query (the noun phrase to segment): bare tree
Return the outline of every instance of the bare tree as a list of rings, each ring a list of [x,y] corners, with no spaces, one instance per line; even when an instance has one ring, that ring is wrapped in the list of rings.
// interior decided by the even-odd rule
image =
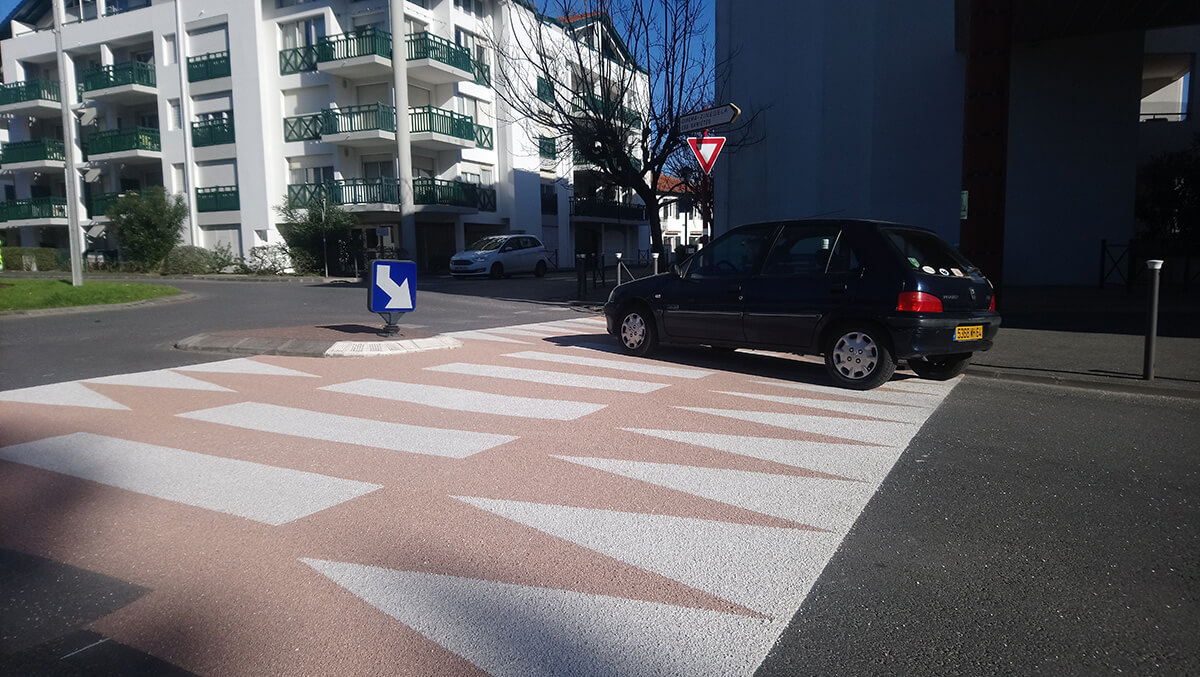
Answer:
[[[511,0],[511,34],[492,36],[496,57],[495,92],[516,118],[511,123],[523,125],[531,138],[545,139],[544,155],[551,151],[562,161],[585,167],[604,185],[631,190],[645,203],[654,252],[663,252],[658,181],[670,161],[686,146],[686,137],[678,131],[678,117],[702,109],[710,99],[713,68],[708,46],[701,40],[706,28],[700,0],[542,0],[540,6],[526,0]]]

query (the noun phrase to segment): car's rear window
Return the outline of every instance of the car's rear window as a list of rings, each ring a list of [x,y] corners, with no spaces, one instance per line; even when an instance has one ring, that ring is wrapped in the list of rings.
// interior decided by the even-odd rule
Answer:
[[[925,231],[901,228],[885,228],[881,231],[895,246],[908,264],[927,273],[953,274],[945,271],[959,271],[963,274],[970,274],[978,270],[963,255],[935,234]]]

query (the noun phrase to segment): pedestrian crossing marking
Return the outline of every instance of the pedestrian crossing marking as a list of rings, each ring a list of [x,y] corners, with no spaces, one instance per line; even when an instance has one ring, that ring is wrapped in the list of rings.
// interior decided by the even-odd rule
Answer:
[[[919,428],[915,424],[886,421],[875,421],[825,416],[689,407],[676,407],[683,410],[780,427],[799,432],[808,432],[843,439],[878,445],[900,447],[906,446]]]
[[[544,384],[644,394],[666,387],[668,384],[646,382],[595,376],[477,364],[453,363],[429,367],[425,369],[430,371],[523,381]]]
[[[357,381],[327,386],[322,390],[418,404],[451,410],[507,416],[553,420],[574,420],[603,409],[605,405],[570,401],[499,395],[479,391],[374,379],[362,379]]]
[[[715,372],[696,369],[665,366],[660,364],[627,360],[614,360],[583,357],[575,355],[542,352],[538,351],[523,351],[523,352],[505,354],[504,357],[594,367],[622,371],[628,371],[653,375],[668,376],[690,379],[700,379],[711,375]]]
[[[764,381],[758,380],[756,384],[802,391],[812,393],[832,395],[848,399],[887,403],[899,406],[909,406],[927,408],[935,408],[942,400],[949,389],[938,395],[882,391],[878,389],[870,391],[849,391],[845,389],[806,383],[775,381]]]
[[[488,333],[484,331],[470,330],[472,331],[464,331],[454,332],[446,335],[458,339],[470,339],[527,345],[527,342],[503,336]]]
[[[153,371],[111,376],[84,380],[85,383],[185,390],[223,392],[235,392],[230,389],[168,370]]]
[[[0,392],[0,401],[33,404],[116,410],[130,410],[126,406],[89,388],[78,382],[67,382],[63,383],[45,385]]]
[[[517,439],[513,436],[426,427],[339,415],[255,402],[246,402],[180,414],[180,417],[257,431],[404,452],[453,458],[465,458]]]
[[[227,360],[179,367],[174,368],[174,371],[274,376],[318,377],[315,375],[296,370],[278,366],[248,358],[236,358]]]
[[[713,391],[721,394],[754,399],[788,405],[820,410],[831,414],[842,413],[908,423],[922,423],[928,416],[928,412],[921,408],[874,403],[867,404],[820,399],[767,395],[763,394],[722,391]]]

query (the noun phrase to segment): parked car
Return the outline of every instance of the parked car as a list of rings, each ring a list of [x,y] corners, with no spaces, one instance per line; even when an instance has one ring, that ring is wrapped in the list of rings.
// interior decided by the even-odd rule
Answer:
[[[545,248],[540,240],[532,235],[515,234],[513,235],[495,235],[482,238],[473,243],[465,250],[452,255],[450,263],[450,274],[455,277],[488,275],[492,278],[508,277],[513,274],[531,272],[538,277],[543,277],[548,269],[548,258]]]
[[[660,343],[707,345],[720,348],[746,347],[824,356],[826,369],[836,385],[864,391],[889,381],[900,359],[921,377],[943,381],[963,372],[973,353],[990,349],[1000,324],[991,283],[961,253],[929,230],[892,223],[858,220],[798,220],[748,225],[732,229],[666,273],[632,281],[615,287],[604,307],[608,332],[616,336],[625,352],[647,356]]]

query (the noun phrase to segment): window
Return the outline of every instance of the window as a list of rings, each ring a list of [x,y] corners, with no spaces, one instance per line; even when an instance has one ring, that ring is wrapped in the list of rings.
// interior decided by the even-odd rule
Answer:
[[[384,161],[363,162],[362,167],[363,171],[362,176],[367,179],[394,178],[396,177],[394,161],[389,160]]]
[[[335,181],[334,170],[333,166],[322,166],[324,167],[294,168],[290,170],[291,177],[290,183],[296,184],[315,183],[327,183]]]
[[[479,173],[467,172],[463,172],[460,177],[460,180],[463,182],[479,186],[481,182]]]
[[[183,121],[182,110],[179,99],[169,99],[170,119],[170,125],[169,129],[180,129],[183,125]]]
[[[1149,121],[1161,121],[1180,122],[1188,119],[1190,91],[1190,77],[1193,65],[1193,54],[1145,54],[1143,58],[1143,73],[1141,90],[1144,94],[1140,106],[1140,120],[1144,122]]]
[[[772,224],[740,229],[718,240],[703,250],[689,262],[685,276],[691,279],[702,279],[744,277],[752,275],[756,272],[770,243],[769,239],[776,229]]]
[[[175,33],[163,36],[164,65],[172,65],[178,63],[178,58],[177,43]]]
[[[480,17],[484,17],[483,4],[483,0],[454,0],[455,7],[468,14],[474,14]]]
[[[281,25],[282,40],[283,50],[315,45],[321,38],[325,37],[325,27],[324,16],[311,19]]]
[[[493,184],[493,173],[491,169],[481,169],[480,174],[481,185],[485,187],[491,187]]]
[[[832,250],[837,240],[840,229],[832,225],[808,225],[792,224],[784,227],[777,239],[768,257],[762,275],[767,276],[786,276],[824,274],[830,259]]]
[[[195,115],[197,122],[205,122],[215,120],[227,120],[232,117],[232,110],[223,110],[225,111],[220,111],[205,113],[199,113]]]

